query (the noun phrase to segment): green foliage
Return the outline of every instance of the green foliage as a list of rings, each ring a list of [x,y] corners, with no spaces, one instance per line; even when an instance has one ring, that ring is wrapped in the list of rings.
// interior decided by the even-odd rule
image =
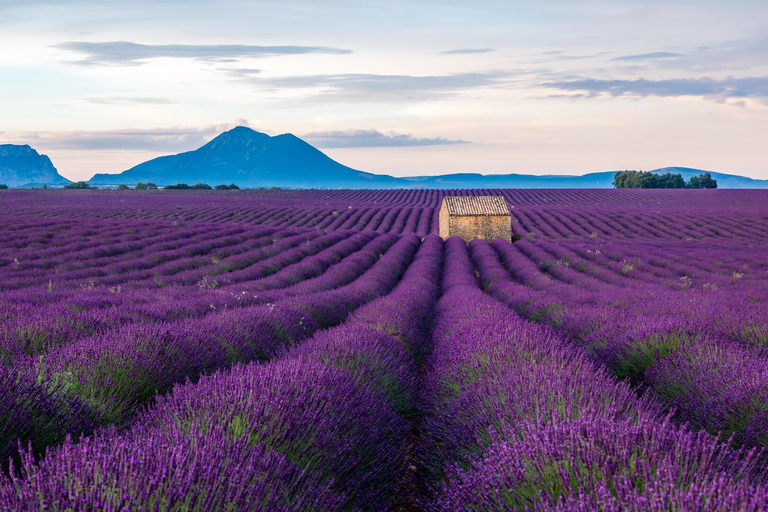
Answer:
[[[155,190],[158,188],[156,184],[151,182],[143,183],[144,182],[139,182],[138,184],[137,182],[135,189],[138,190]]]
[[[240,187],[235,184],[226,185],[224,184],[220,184],[215,187],[216,190],[240,190]]]
[[[95,189],[98,187],[93,187],[91,186],[87,183],[83,181],[79,181],[79,182],[72,183],[64,186],[63,188],[66,189]]]
[[[9,188],[8,185],[4,184],[0,184],[0,190],[5,190]]]
[[[702,174],[698,176],[691,177],[689,181],[688,188],[717,189],[717,181],[711,177],[711,174],[707,172]]]
[[[128,185],[124,184],[120,184],[117,186],[117,190],[129,190],[130,187]]]
[[[212,187],[210,185],[203,183],[198,183],[191,186],[187,184],[183,183],[177,183],[179,184],[165,186],[165,189],[174,190],[189,190],[193,189],[198,190],[212,190]]]
[[[686,188],[686,183],[680,174],[664,173],[666,174],[659,174],[655,175],[656,179],[657,188]]]
[[[669,173],[657,174],[647,171],[624,170],[626,171],[620,171],[615,174],[613,184],[614,188],[671,189],[694,188],[717,188],[717,182],[712,178],[710,173],[704,173],[698,176],[694,176],[686,183],[682,175]]]
[[[655,334],[644,339],[636,340],[629,345],[624,352],[612,366],[615,373],[621,380],[627,379],[634,384],[639,385],[644,381],[645,373],[651,365],[660,360],[669,357],[683,347],[695,344],[695,338],[684,332],[672,332],[665,334]]]

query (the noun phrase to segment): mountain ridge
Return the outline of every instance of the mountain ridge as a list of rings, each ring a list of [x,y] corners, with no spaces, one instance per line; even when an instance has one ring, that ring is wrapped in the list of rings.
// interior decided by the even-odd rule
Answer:
[[[335,188],[359,188],[361,182],[390,182],[394,185],[396,178],[359,171],[340,164],[301,139],[291,134],[271,136],[243,127],[237,127],[221,134],[198,149],[180,154],[159,157],[140,164],[119,174],[97,174],[88,181],[93,185],[113,185],[121,183],[133,184],[140,181],[150,181],[162,186],[182,182],[235,183],[241,186],[274,186],[292,188],[323,187],[332,182]]]
[[[2,144],[0,148],[0,183],[13,187],[23,187],[49,185],[57,186],[69,184],[71,181],[60,175],[48,156],[39,153],[29,145]]]
[[[119,174],[97,174],[88,182],[94,185],[134,184],[139,181],[151,181],[162,186],[181,182],[231,183],[246,187],[325,188],[611,188],[615,171],[589,173],[581,176],[561,175],[537,176],[511,173],[484,175],[477,173],[457,173],[434,176],[397,177],[360,171],[340,164],[298,137],[290,133],[272,136],[239,126],[221,134],[205,145],[193,151],[161,157],[145,162]],[[768,188],[768,181],[721,173],[710,172],[722,188]],[[706,171],[682,167],[666,167],[651,172],[680,172],[686,179]],[[227,164],[229,168],[227,173],[218,172]],[[163,169],[165,163],[176,167]],[[189,162],[194,158],[199,158],[199,162]]]
[[[611,188],[615,170],[589,173],[580,176],[552,174],[548,175],[457,173],[433,176],[396,177],[357,170],[341,164],[295,135],[289,133],[271,136],[241,125],[218,135],[198,149],[173,155],[166,155],[149,160],[120,173],[98,173],[87,182],[95,186],[134,185],[139,182],[152,182],[162,186],[180,183],[236,184],[243,187],[386,189],[399,188]],[[71,182],[58,173],[48,157],[38,153],[29,146],[0,145],[0,182],[13,187],[48,185],[60,186]],[[759,180],[741,176],[684,167],[664,167],[650,172],[659,173],[671,172],[681,174],[685,180],[708,171],[718,182],[719,188],[757,188],[768,189],[768,180]],[[39,157],[39,165],[50,173],[42,177],[34,172],[29,176],[12,175],[9,167],[3,175],[2,148],[22,148],[15,151]]]

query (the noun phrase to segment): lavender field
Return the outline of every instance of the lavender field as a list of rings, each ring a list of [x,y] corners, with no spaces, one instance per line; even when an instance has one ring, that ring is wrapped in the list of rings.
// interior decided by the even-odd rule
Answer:
[[[768,509],[768,190],[564,190],[61,191],[0,190],[0,509],[7,510],[735,510]],[[444,195],[503,195],[512,208],[514,242],[438,238],[438,210]]]

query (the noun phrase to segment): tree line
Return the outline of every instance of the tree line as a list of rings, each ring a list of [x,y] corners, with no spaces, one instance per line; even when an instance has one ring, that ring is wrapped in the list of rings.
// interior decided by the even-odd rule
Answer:
[[[189,185],[184,183],[177,183],[179,184],[165,186],[164,189],[177,190],[240,190],[240,187],[235,184],[225,185],[226,184],[217,185],[214,187],[204,183],[198,183],[193,185]],[[98,189],[98,187],[89,185],[87,182],[81,181],[63,186],[64,189]],[[159,188],[155,183],[150,182],[144,183],[139,181],[134,188],[137,190],[155,190]],[[132,188],[124,183],[117,186],[117,190],[129,190]]]
[[[184,183],[180,183],[175,185],[169,185],[164,187],[165,189],[176,190],[185,190],[189,189],[202,190],[211,190],[215,188],[217,190],[240,190],[240,187],[235,184],[225,185],[217,185],[214,187],[204,183],[198,183],[193,185],[189,185]]]
[[[616,172],[613,182],[614,188],[632,188],[655,189],[717,189],[717,181],[713,179],[710,173],[706,172],[700,175],[691,177],[686,183],[681,174],[666,173],[662,174],[656,174],[649,171],[624,170]]]

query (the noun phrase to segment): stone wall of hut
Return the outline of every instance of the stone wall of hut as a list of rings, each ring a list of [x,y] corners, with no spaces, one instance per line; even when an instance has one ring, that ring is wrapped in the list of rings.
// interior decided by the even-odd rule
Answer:
[[[511,228],[511,216],[490,216],[486,215],[468,216],[450,216],[446,214],[440,216],[440,235],[445,239],[451,236],[458,236],[463,238],[468,242],[475,239],[481,239],[489,241],[500,239],[511,241],[512,237]]]

